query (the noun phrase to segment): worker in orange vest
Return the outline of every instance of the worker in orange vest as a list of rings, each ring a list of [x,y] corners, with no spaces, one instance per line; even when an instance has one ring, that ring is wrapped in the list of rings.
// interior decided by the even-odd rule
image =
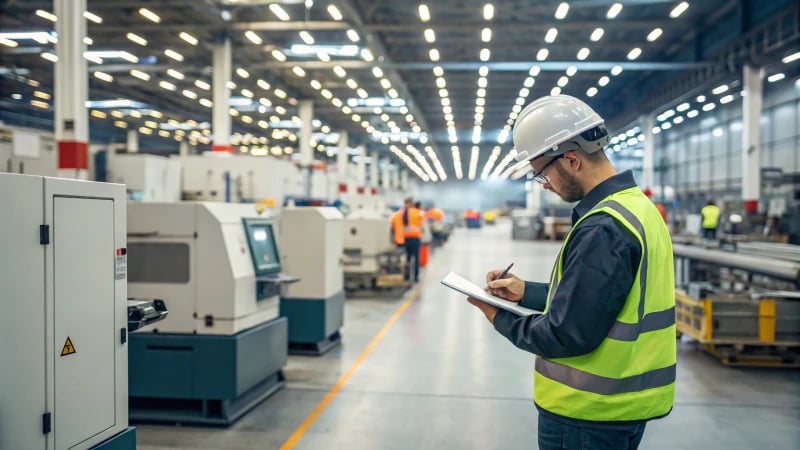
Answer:
[[[419,209],[414,207],[413,199],[409,197],[405,199],[405,203],[404,208],[393,215],[391,219],[396,245],[403,245],[406,252],[406,267],[404,278],[407,282],[411,280],[411,266],[413,258],[413,281],[418,283],[419,273],[419,257],[422,233],[422,226],[424,218],[423,212]]]

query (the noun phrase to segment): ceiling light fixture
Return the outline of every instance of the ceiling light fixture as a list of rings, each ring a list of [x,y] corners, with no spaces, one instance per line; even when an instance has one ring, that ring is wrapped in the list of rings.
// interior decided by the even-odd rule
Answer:
[[[420,4],[418,8],[419,17],[422,22],[427,22],[431,19],[430,12],[428,6],[424,4]]]
[[[684,1],[674,7],[668,15],[672,18],[676,18],[683,14],[688,8],[689,6],[688,2]]]
[[[550,28],[547,32],[545,36],[545,41],[548,43],[552,43],[556,40],[558,32],[559,31],[555,28]]]
[[[164,50],[164,54],[170,58],[180,62],[184,61],[184,57],[179,53],[171,49]]]
[[[567,2],[564,2],[560,3],[555,13],[555,18],[561,20],[562,20],[566,17],[569,10],[569,6]]]
[[[290,17],[286,11],[277,3],[270,3],[269,8],[276,17],[282,21],[289,21]]]
[[[199,42],[197,38],[186,32],[181,32],[178,37],[191,45],[196,46]]]
[[[315,43],[315,39],[313,37],[309,32],[305,31],[300,31],[298,34],[302,41],[306,43],[308,45],[312,45]]]
[[[144,81],[149,81],[151,76],[147,73],[134,69],[133,68],[130,72],[131,76],[140,79]]]
[[[489,3],[488,3],[484,5],[483,12],[484,19],[488,21],[493,19],[494,15],[494,8],[493,4]]]
[[[160,23],[160,18],[157,14],[150,10],[146,8],[140,8],[138,11],[140,15],[141,15],[152,22],[156,23]]]
[[[615,3],[610,6],[610,7],[606,15],[608,19],[612,19],[616,18],[623,8],[623,5],[620,3]]]
[[[663,33],[663,30],[660,28],[655,28],[648,34],[647,39],[649,42],[653,42],[657,40]]]
[[[424,30],[424,34],[425,40],[429,43],[434,43],[436,39],[434,30],[430,28]]]
[[[547,57],[549,53],[548,49],[543,48],[538,51],[536,56],[538,61],[544,61]]]
[[[327,10],[330,16],[336,21],[341,21],[343,18],[342,14],[336,6],[332,4],[328,5]]]

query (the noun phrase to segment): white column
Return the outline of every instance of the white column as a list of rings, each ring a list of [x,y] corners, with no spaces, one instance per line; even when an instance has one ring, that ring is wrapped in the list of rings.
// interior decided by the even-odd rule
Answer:
[[[648,114],[640,117],[639,123],[645,138],[644,144],[643,167],[641,185],[641,189],[649,189],[653,191],[655,187],[654,178],[654,136],[652,130],[654,126],[654,119],[652,114]]]
[[[400,184],[399,173],[400,169],[399,166],[393,164],[391,167],[390,177],[391,175],[390,185],[391,190],[400,190]]]
[[[378,162],[379,160],[377,152],[373,152],[371,156],[370,169],[370,187],[376,189],[376,193],[379,186],[379,166]]]
[[[364,144],[358,146],[358,154],[359,158],[357,166],[358,168],[358,179],[357,177],[359,187],[365,187],[366,183],[366,160],[365,162],[366,154],[366,150]]]
[[[55,47],[58,60],[55,64],[54,81],[55,135],[58,147],[58,176],[66,178],[88,179],[88,115],[85,104],[88,99],[88,65],[83,56],[86,46],[83,40],[86,35],[86,21],[83,15],[86,9],[86,0],[54,0],[54,12],[58,18],[55,24],[55,30],[59,38]]]
[[[300,165],[303,175],[304,196],[310,197],[312,192],[312,177],[311,168],[313,160],[313,149],[311,146],[311,141],[313,113],[313,101],[309,100],[301,100],[298,106],[298,115],[301,121],[301,125],[299,139]]]
[[[348,153],[348,133],[345,131],[341,131],[338,145],[337,160],[337,168],[338,182],[345,185],[348,181],[348,160],[349,162]]]
[[[405,194],[409,187],[409,174],[407,170],[402,170],[401,168],[400,179],[400,183],[399,190],[400,190]]]
[[[231,45],[229,37],[225,37],[222,41],[215,43],[213,50],[213,72],[212,81],[213,97],[212,120],[212,128],[214,140],[211,151],[229,152],[233,152],[233,148],[230,144],[231,126],[231,118],[228,111],[229,107],[230,91],[227,84],[231,77]]]
[[[312,132],[313,106],[313,101],[309,100],[303,100],[299,102],[298,111],[298,115],[301,122],[301,126],[299,138],[299,150],[301,157],[300,161],[303,168],[311,165],[313,160],[313,150],[310,144]]]
[[[127,153],[138,153],[139,149],[139,138],[137,130],[133,129],[134,130],[128,130],[127,135]]]
[[[182,156],[188,156],[189,154],[189,142],[186,140],[181,140],[179,144],[179,155]]]
[[[746,212],[757,212],[760,195],[760,171],[761,167],[760,158],[760,124],[762,108],[764,69],[747,65],[743,69],[743,82],[744,86],[743,109],[742,158],[742,198],[744,202],[744,208]]]
[[[382,161],[383,166],[382,169],[381,180],[384,194],[390,190],[390,163],[388,158],[384,158]]]

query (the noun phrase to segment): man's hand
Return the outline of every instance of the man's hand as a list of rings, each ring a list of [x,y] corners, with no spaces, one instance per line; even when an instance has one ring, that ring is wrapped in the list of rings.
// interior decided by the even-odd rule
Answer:
[[[471,297],[467,297],[468,301],[482,311],[488,319],[490,323],[493,323],[496,313],[497,315],[498,308],[478,300]]]
[[[523,297],[525,288],[525,282],[521,279],[510,273],[501,279],[496,279],[504,270],[495,270],[489,272],[486,277],[487,287],[488,285],[487,291],[492,294],[501,298],[518,303]]]

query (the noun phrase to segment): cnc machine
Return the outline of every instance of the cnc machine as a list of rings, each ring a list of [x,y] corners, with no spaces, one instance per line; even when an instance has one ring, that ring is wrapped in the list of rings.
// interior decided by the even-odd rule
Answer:
[[[132,333],[130,347],[130,398],[132,419],[211,424],[230,424],[283,385],[282,368],[287,360],[287,319],[279,317],[278,301],[281,283],[294,280],[282,275],[273,216],[259,214],[255,205],[199,202],[175,203],[136,203],[129,203],[129,292],[131,296],[162,299],[170,306],[169,317],[148,331]]]

